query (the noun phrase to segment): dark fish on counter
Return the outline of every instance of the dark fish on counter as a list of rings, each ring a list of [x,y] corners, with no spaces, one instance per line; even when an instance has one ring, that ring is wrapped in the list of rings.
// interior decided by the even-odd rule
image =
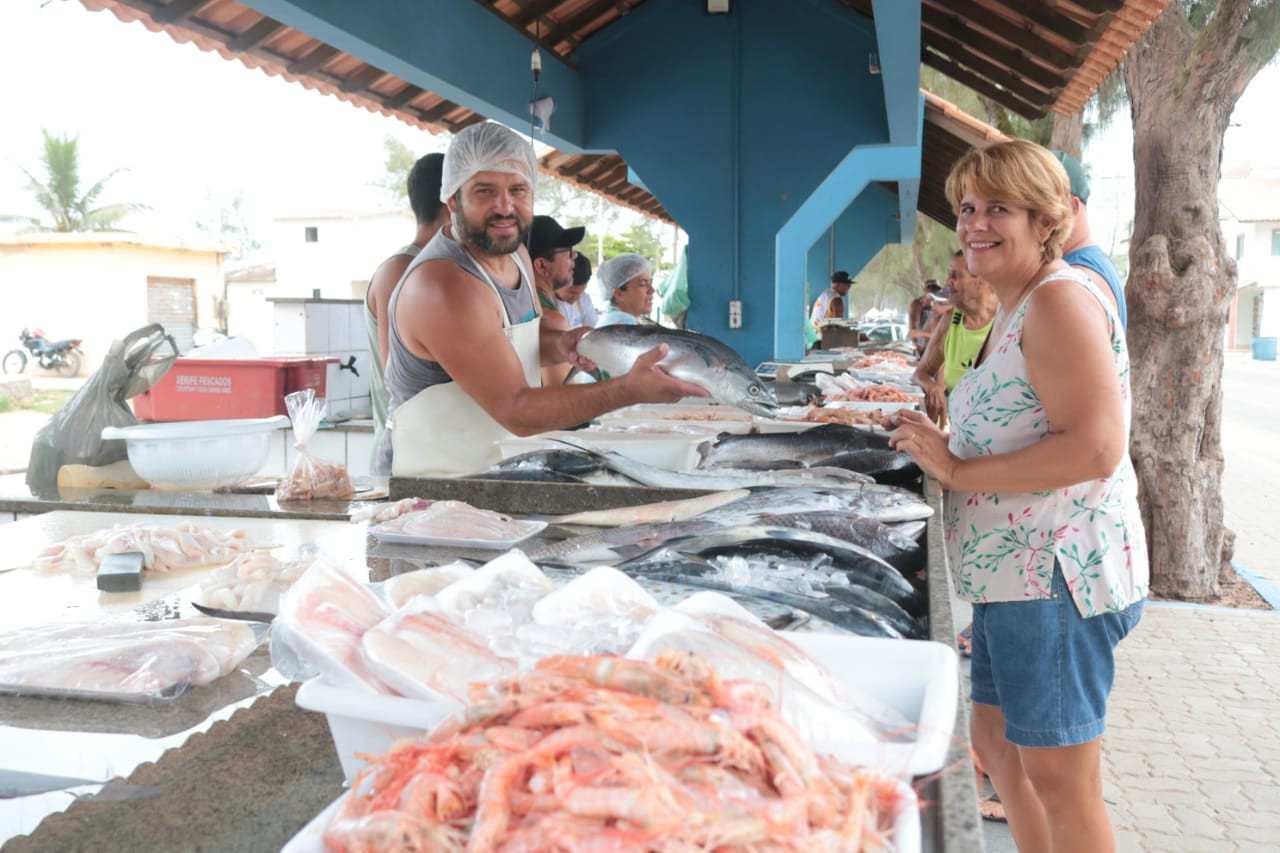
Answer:
[[[924,633],[919,622],[904,609],[891,599],[865,587],[855,584],[846,585],[828,584],[822,588],[832,598],[845,603],[850,604],[877,615],[884,619],[905,637],[915,639],[924,638]]]
[[[768,514],[783,514],[829,510],[846,512],[887,523],[924,520],[932,516],[933,510],[921,497],[905,489],[891,485],[869,484],[859,486],[855,485],[840,488],[794,487],[752,489],[748,496],[704,513],[704,517],[728,524],[749,524]]]
[[[664,343],[668,345],[669,352],[658,364],[676,378],[704,387],[715,400],[764,417],[774,417],[778,405],[773,395],[736,351],[712,337],[692,332],[655,326],[615,325],[593,329],[578,341],[577,351],[614,376],[627,374],[639,356]]]
[[[473,478],[508,481],[575,484],[586,484],[587,481],[580,477],[548,469],[527,468],[497,471],[489,470],[472,476]]]
[[[840,511],[819,511],[760,516],[759,523],[763,525],[810,530],[857,545],[882,558],[905,574],[923,568],[924,550],[917,540],[897,528],[872,519],[864,518]]]
[[[757,433],[740,435],[725,433],[698,448],[702,458],[698,468],[735,467],[743,468],[757,467],[772,461],[787,460],[799,465],[814,466],[826,459],[854,450],[889,450],[887,434],[838,424],[828,424],[794,433]]]
[[[604,466],[599,459],[576,449],[562,448],[534,450],[504,459],[477,475],[488,477],[495,473],[514,471],[546,470],[577,477],[581,477],[603,470]]]
[[[831,488],[868,485],[869,477],[839,468],[780,470],[742,470],[725,468],[714,470],[674,471],[651,465],[613,451],[593,449],[573,438],[563,437],[555,440],[596,455],[612,470],[651,488],[675,488],[708,491],[775,485],[798,485],[821,486]]]
[[[897,485],[904,485],[918,480],[922,472],[908,453],[889,449],[860,449],[843,451],[830,457],[814,461],[812,465],[842,468],[871,476],[876,482]]]
[[[703,520],[681,521],[626,526],[576,536],[550,543],[540,544],[527,551],[526,556],[535,563],[578,566],[610,564],[647,552],[674,541],[710,533],[721,528],[719,523]]]
[[[682,539],[670,547],[680,553],[708,558],[720,555],[748,556],[758,554],[824,556],[830,560],[829,570],[843,573],[850,581],[878,592],[903,606],[918,603],[918,593],[896,568],[864,548],[816,532],[788,528],[755,526],[724,527],[706,534]]]
[[[661,549],[646,556],[646,562],[632,561],[617,568],[633,576],[641,576],[653,581],[681,584],[735,596],[746,596],[783,605],[824,620],[838,627],[863,636],[897,638],[905,638],[884,616],[847,601],[840,601],[833,598],[817,598],[751,586],[732,585],[716,578],[716,568],[705,560],[666,549]]]

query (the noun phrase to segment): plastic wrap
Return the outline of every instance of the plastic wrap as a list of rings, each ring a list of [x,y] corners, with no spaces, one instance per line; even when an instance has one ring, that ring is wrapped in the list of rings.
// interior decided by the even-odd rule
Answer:
[[[435,597],[443,612],[460,624],[486,638],[491,650],[501,657],[517,658],[522,668],[529,668],[540,657],[556,652],[547,647],[560,641],[559,632],[533,624],[532,610],[537,601],[555,589],[555,585],[520,550],[511,550],[485,564],[470,575],[446,587]]]
[[[434,701],[450,701],[460,709],[467,699],[467,686],[476,681],[502,677],[515,671],[515,661],[494,655],[484,638],[458,625],[441,613],[423,610],[417,612],[397,612],[366,631],[361,640],[361,653],[365,666],[381,681],[403,696]]]
[[[0,634],[0,691],[5,692],[138,703],[175,698],[191,686],[203,685],[229,673],[245,659],[262,638],[261,630],[244,623],[198,618],[150,622],[85,622],[33,626]]]
[[[364,633],[389,615],[391,611],[366,585],[358,581],[328,557],[322,555],[282,597],[279,614],[273,624],[271,651],[273,665],[284,675],[292,679],[304,679],[316,674],[322,675],[328,682],[337,685],[357,686],[380,693],[393,692],[366,668],[360,649],[360,641]]]
[[[285,501],[350,498],[355,492],[346,468],[342,463],[322,459],[310,453],[306,446],[316,432],[325,413],[325,400],[315,396],[314,389],[308,388],[285,395],[285,402],[292,424],[297,456],[289,473],[279,484],[276,490],[276,499]]]
[[[392,607],[398,610],[404,608],[408,602],[418,596],[434,596],[449,585],[470,575],[477,569],[467,561],[456,561],[446,565],[407,572],[392,577],[381,584],[381,592]]]
[[[633,579],[613,567],[598,567],[573,580],[536,602],[532,610],[532,618],[537,625],[552,629],[560,641],[559,654],[623,654],[633,645],[648,620],[661,609],[661,605]]]
[[[280,600],[287,589],[302,576],[315,560],[314,556],[282,561],[269,549],[256,549],[240,556],[230,563],[214,571],[212,575],[201,584],[201,589],[197,602],[205,606],[227,610],[250,611],[274,613],[278,611]]]

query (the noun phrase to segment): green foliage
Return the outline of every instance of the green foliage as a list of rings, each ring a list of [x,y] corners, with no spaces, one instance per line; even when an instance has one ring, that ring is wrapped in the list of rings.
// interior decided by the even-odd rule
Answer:
[[[13,407],[13,401],[8,395],[0,395],[0,413],[3,413],[11,411]]]
[[[95,207],[110,178],[128,169],[120,167],[108,173],[82,193],[78,166],[78,136],[54,136],[42,128],[43,150],[40,160],[43,176],[19,166],[28,179],[28,188],[33,194],[37,203],[52,219],[48,222],[36,217],[17,215],[0,215],[0,221],[22,223],[28,231],[75,232],[118,230],[116,225],[129,214],[150,209],[145,205],[134,203],[120,203]]]
[[[905,311],[910,301],[920,295],[924,280],[933,278],[944,284],[947,276],[950,257],[957,247],[955,235],[950,229],[922,215],[918,215],[912,244],[887,244],[855,277],[858,285],[851,290],[851,315],[858,316],[872,309],[895,309]]]
[[[407,207],[409,203],[407,189],[408,175],[420,155],[416,155],[409,147],[389,134],[384,137],[383,146],[385,153],[385,174],[371,183],[388,193],[396,204]]]
[[[214,240],[230,247],[230,257],[235,260],[241,260],[263,245],[253,236],[252,229],[244,212],[242,192],[236,191],[229,207],[224,205],[219,206],[214,199],[212,192],[206,194],[209,212],[207,218],[194,223],[196,228]]]

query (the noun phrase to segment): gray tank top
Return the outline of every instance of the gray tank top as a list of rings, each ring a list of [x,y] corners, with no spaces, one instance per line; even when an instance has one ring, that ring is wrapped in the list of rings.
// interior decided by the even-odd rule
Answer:
[[[390,298],[388,310],[392,321],[389,325],[387,363],[384,379],[389,398],[388,412],[391,416],[399,406],[425,389],[453,381],[438,362],[418,357],[407,348],[399,335],[394,320],[400,289],[411,272],[427,260],[442,259],[453,262],[484,284],[492,281],[465,248],[446,233],[452,226],[440,229],[406,269]],[[527,322],[536,316],[532,279],[520,256],[517,252],[514,256],[520,275],[520,285],[514,289],[495,286],[505,311],[505,327]],[[374,473],[387,476],[391,469],[391,433],[387,429],[379,438]]]
[[[435,361],[420,358],[407,349],[395,326],[392,322],[389,329],[386,381],[390,399],[389,411],[393,412],[401,404],[427,388],[453,381],[446,371]],[[482,282],[489,280],[484,271],[460,243],[446,234],[446,229],[442,227],[408,267],[389,300],[389,315],[394,318],[400,289],[411,272],[427,260],[443,259],[453,262]],[[515,259],[520,272],[520,285],[514,289],[496,287],[505,311],[507,326],[529,321],[534,315],[531,278],[520,257],[517,253]]]

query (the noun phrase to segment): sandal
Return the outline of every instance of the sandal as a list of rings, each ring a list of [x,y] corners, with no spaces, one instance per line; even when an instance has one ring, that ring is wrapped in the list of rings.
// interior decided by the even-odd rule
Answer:
[[[1008,823],[1007,818],[1004,811],[1003,804],[999,797],[995,792],[979,800],[979,811],[983,820],[999,823]]]
[[[970,658],[972,651],[972,623],[959,633],[956,642],[957,650],[960,656],[966,658]]]

